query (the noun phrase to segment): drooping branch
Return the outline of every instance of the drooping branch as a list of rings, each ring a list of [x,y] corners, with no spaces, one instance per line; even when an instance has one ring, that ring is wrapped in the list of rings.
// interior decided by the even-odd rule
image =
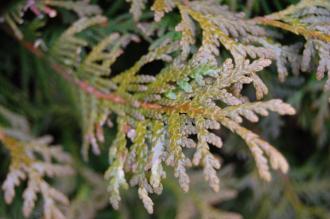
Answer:
[[[56,63],[48,58],[46,58],[44,53],[39,49],[35,47],[32,43],[21,40],[18,39],[21,44],[25,48],[37,57],[43,59],[49,63],[54,72],[58,74],[64,78],[67,81],[74,84],[78,87],[83,91],[94,96],[99,99],[102,99],[110,101],[116,104],[128,104],[128,101],[124,98],[117,94],[109,92],[110,93],[106,93],[104,92],[99,90],[86,81],[80,80],[74,77],[70,71],[70,70]],[[139,102],[138,105],[145,109],[151,109],[158,110],[162,109],[163,106],[146,102]]]
[[[115,104],[125,105],[130,103],[125,98],[113,92],[108,92],[108,93],[101,91],[90,84],[89,82],[81,80],[73,76],[70,70],[59,64],[54,62],[51,58],[46,57],[43,51],[36,47],[30,42],[19,39],[15,37],[21,44],[25,48],[37,57],[44,60],[49,63],[52,69],[56,73],[62,77],[62,78],[78,87],[83,91],[88,94],[92,95],[97,98],[109,101]],[[189,104],[183,104],[172,106],[164,106],[159,104],[151,103],[144,101],[138,101],[136,106],[149,110],[155,110],[159,112],[179,112],[183,113],[184,112],[201,113],[200,109],[194,109],[194,107]]]

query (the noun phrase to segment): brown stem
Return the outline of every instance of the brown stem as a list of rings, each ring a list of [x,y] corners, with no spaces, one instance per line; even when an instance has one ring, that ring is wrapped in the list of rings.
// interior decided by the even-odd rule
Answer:
[[[322,32],[314,30],[308,30],[305,26],[301,25],[294,25],[282,22],[282,21],[270,19],[265,17],[258,17],[252,20],[254,21],[258,24],[266,25],[276,27],[285,30],[289,31],[298,35],[301,35],[305,37],[306,38],[318,39],[323,41],[326,42],[330,43],[330,35],[322,33]]]
[[[86,81],[80,80],[78,78],[74,77],[72,73],[67,69],[63,66],[51,60],[46,58],[44,53],[39,49],[37,48],[30,42],[25,41],[18,38],[10,32],[6,31],[11,35],[25,48],[37,57],[43,59],[49,63],[54,72],[63,77],[67,81],[75,85],[80,88],[84,92],[94,96],[99,99],[107,100],[112,102],[112,103],[124,105],[131,103],[128,100],[121,96],[117,94],[112,92],[107,93],[99,90]],[[183,113],[188,113],[191,115],[205,115],[207,118],[207,113],[204,109],[197,108],[190,103],[186,103],[178,104],[170,106],[166,106],[159,104],[151,103],[143,101],[138,101],[137,103],[138,107],[149,110],[153,110],[157,111],[161,113],[170,113],[174,112]]]
[[[56,63],[52,62],[50,63],[51,68],[56,72],[56,73],[60,75],[66,80],[74,84],[87,93],[92,95],[99,99],[102,99],[110,101],[116,104],[129,104],[129,102],[125,99],[119,95],[114,93],[106,93],[102,91],[101,91],[94,87],[86,81],[83,81],[76,78],[64,67]],[[39,58],[45,59],[45,56],[43,52],[37,48],[33,46],[30,42],[26,42],[21,40],[18,41],[28,50],[33,54]],[[157,110],[161,110],[163,107],[162,105],[145,102],[138,102],[138,105],[145,109]]]
[[[51,67],[56,73],[60,75],[66,80],[74,84],[79,87],[83,91],[96,97],[96,98],[110,101],[116,104],[130,104],[126,99],[119,95],[114,93],[106,93],[97,89],[90,84],[86,81],[79,80],[79,79],[74,77],[71,72],[61,65],[55,63],[48,59],[46,59],[44,53],[40,50],[32,45],[31,43],[20,40],[21,44],[32,53],[38,57],[44,59],[49,62]],[[190,113],[191,115],[195,114],[205,114],[204,110],[196,108],[189,103],[178,104],[171,106],[166,106],[142,101],[138,102],[138,106],[144,109],[151,110],[155,110],[159,112],[169,113],[174,112],[186,113]]]
[[[0,141],[4,139],[5,138],[5,134],[0,128]]]

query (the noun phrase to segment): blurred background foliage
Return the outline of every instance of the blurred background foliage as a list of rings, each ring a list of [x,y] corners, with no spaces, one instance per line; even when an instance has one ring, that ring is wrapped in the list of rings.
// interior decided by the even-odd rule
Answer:
[[[290,76],[284,83],[278,82],[276,68],[271,68],[261,74],[270,89],[269,95],[275,98],[280,98],[293,105],[297,112],[296,116],[283,117],[273,114],[269,117],[263,119],[261,123],[251,125],[253,130],[278,147],[291,164],[288,176],[277,174],[270,183],[265,183],[258,178],[253,160],[241,151],[243,142],[236,136],[221,132],[226,145],[222,151],[213,151],[223,156],[223,167],[221,171],[221,188],[219,194],[213,193],[201,178],[199,170],[193,170],[192,187],[188,193],[183,193],[176,182],[170,178],[166,179],[163,195],[152,197],[155,203],[155,212],[152,216],[147,214],[134,189],[123,191],[123,200],[119,211],[113,210],[109,205],[102,173],[106,170],[108,163],[106,153],[99,157],[91,157],[89,162],[83,161],[80,154],[81,137],[80,110],[75,97],[73,87],[56,74],[43,62],[22,48],[10,35],[0,30],[0,104],[17,113],[25,116],[32,125],[33,134],[37,135],[50,134],[54,136],[55,142],[61,144],[75,159],[79,175],[57,185],[68,191],[72,200],[72,215],[81,215],[75,218],[157,218],[161,219],[208,218],[241,218],[238,214],[248,219],[330,218],[330,158],[329,147],[330,141],[329,92],[323,92],[324,81],[316,80],[314,74],[309,73],[298,76]],[[132,32],[136,28],[128,12],[129,6],[125,0],[94,0],[93,2],[101,6],[105,15],[110,18],[109,31]],[[233,11],[244,11],[248,17],[260,16],[283,9],[289,5],[298,2],[298,0],[219,0],[223,4],[227,4]],[[44,23],[31,16],[32,21],[23,25],[24,30],[32,36],[37,35],[50,42],[76,19],[75,15],[64,10],[59,17],[47,20],[47,28],[43,28]],[[130,44],[124,56],[116,65],[114,71],[119,71],[132,64],[147,49],[148,43]],[[22,203],[19,194],[11,206],[4,204],[3,195],[0,195],[0,218],[16,219],[23,218],[21,211]],[[5,179],[10,159],[4,148],[0,146],[0,183]],[[161,22],[165,29],[178,17],[168,16]],[[107,136],[109,145],[115,132],[109,129]],[[10,2],[0,4],[1,11],[10,6]],[[150,71],[157,71],[157,65],[150,65]],[[40,213],[36,211],[31,218],[39,218]],[[295,36],[289,35],[286,40],[295,40]],[[223,211],[235,212],[222,216]],[[144,14],[146,19],[151,18],[150,14]]]

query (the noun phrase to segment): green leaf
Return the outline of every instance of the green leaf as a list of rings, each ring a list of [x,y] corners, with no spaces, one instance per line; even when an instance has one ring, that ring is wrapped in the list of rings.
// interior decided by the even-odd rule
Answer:
[[[182,81],[178,81],[177,83],[179,87],[183,90],[188,93],[191,93],[192,91],[192,87],[189,83],[189,82],[185,80],[180,80]]]
[[[164,95],[168,98],[174,100],[176,99],[176,94],[174,92],[170,91],[171,92],[168,92]]]

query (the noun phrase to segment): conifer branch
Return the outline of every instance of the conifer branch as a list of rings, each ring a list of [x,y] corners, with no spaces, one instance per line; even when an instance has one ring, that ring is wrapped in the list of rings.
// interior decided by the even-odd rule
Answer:
[[[88,94],[95,96],[96,98],[110,101],[116,104],[120,104],[124,105],[129,103],[127,100],[119,95],[112,93],[106,93],[97,89],[90,84],[86,81],[80,80],[74,77],[70,70],[56,63],[45,56],[45,54],[31,43],[15,37],[21,44],[25,48],[37,57],[46,61],[49,63],[54,72],[61,76],[62,78],[78,87],[83,91]],[[171,110],[167,108],[169,107],[164,107],[158,104],[154,104],[146,102],[138,102],[138,106],[141,106],[141,108],[147,109],[160,110],[160,111],[167,110]]]
[[[21,181],[27,180],[27,186],[23,193],[23,213],[24,217],[29,217],[31,214],[36,204],[38,192],[41,194],[44,202],[43,211],[44,218],[52,218],[65,219],[64,214],[61,209],[61,207],[69,205],[69,200],[64,194],[51,186],[45,179],[45,177],[61,177],[71,175],[75,172],[71,166],[72,161],[70,156],[63,151],[61,147],[47,145],[53,140],[48,136],[35,139],[27,133],[0,127],[0,141],[9,153],[11,162],[7,176],[2,185],[2,189],[4,192],[5,201],[8,205],[12,202],[15,196],[15,188],[21,184]],[[17,116],[11,113],[10,117]]]
[[[264,102],[245,103],[240,88],[243,84],[253,84],[259,100],[267,93],[267,89],[256,73],[267,67],[270,63],[264,50],[238,42],[229,36],[197,8],[190,8],[190,5],[179,5],[181,13],[190,16],[198,22],[203,32],[203,41],[198,53],[189,60],[180,56],[176,57],[170,54],[178,50],[177,42],[164,42],[152,48],[127,70],[107,80],[99,76],[111,74],[110,66],[114,62],[108,59],[112,55],[116,57],[121,53],[120,49],[126,45],[134,36],[123,37],[118,46],[111,47],[114,41],[119,35],[114,33],[94,45],[77,35],[94,25],[104,23],[105,18],[101,16],[79,19],[58,38],[47,54],[25,41],[20,41],[24,47],[49,64],[53,70],[82,91],[82,102],[84,110],[84,136],[83,155],[87,160],[89,145],[91,145],[94,153],[100,154],[99,142],[105,142],[102,127],[109,119],[110,112],[117,114],[120,130],[127,126],[131,128],[126,132],[119,131],[110,150],[110,165],[105,177],[109,182],[112,206],[117,207],[120,199],[119,189],[127,187],[125,173],[131,172],[130,186],[139,186],[138,193],[149,213],[153,212],[153,204],[148,194],[161,192],[161,179],[165,174],[162,167],[162,163],[173,166],[180,185],[184,191],[188,191],[190,180],[186,169],[192,165],[202,165],[204,176],[214,191],[218,191],[220,182],[216,171],[221,167],[220,162],[210,151],[210,143],[220,148],[222,144],[221,138],[208,130],[218,129],[221,124],[244,139],[250,148],[262,178],[269,181],[271,177],[270,168],[288,171],[288,165],[280,153],[257,135],[240,125],[242,117],[257,123],[258,115],[267,116],[269,111],[291,115],[295,113],[293,108],[279,100]],[[162,60],[168,63],[166,68],[154,77],[138,74],[142,67],[155,60]],[[219,66],[215,60],[219,53],[219,42],[230,51],[235,61],[228,59]],[[183,153],[185,147],[196,148],[192,159]],[[85,47],[90,48],[89,54],[83,56],[82,52]],[[128,150],[126,138],[130,138],[133,144]],[[253,58],[262,57],[251,62],[246,57],[247,53]],[[97,79],[106,87],[91,83]],[[218,100],[226,104],[222,108],[216,104]],[[149,101],[145,100],[151,95],[159,97]],[[153,172],[152,178],[147,177],[146,170]],[[193,133],[198,135],[197,142],[192,138]],[[164,137],[169,138],[167,145]],[[123,160],[115,159],[117,156]]]
[[[132,17],[129,22],[136,22],[138,28],[149,30],[148,38],[150,45],[147,52],[125,70],[114,75],[114,64],[124,52],[130,42],[139,42],[139,31],[117,32],[110,28],[98,29],[107,22],[107,17],[101,15],[101,10],[83,1],[44,0],[37,3],[31,0],[27,8],[37,15],[47,14],[51,17],[56,15],[51,7],[61,7],[75,11],[80,18],[68,28],[44,51],[26,40],[15,24],[18,23],[17,14],[6,13],[7,22],[22,45],[34,55],[48,64],[53,71],[71,84],[77,87],[81,107],[83,141],[82,150],[83,157],[87,160],[90,148],[97,155],[103,152],[99,145],[106,142],[104,126],[114,127],[112,121],[115,117],[118,129],[109,151],[109,166],[105,174],[111,203],[115,209],[119,207],[120,189],[125,189],[129,186],[138,186],[138,195],[149,213],[153,213],[153,203],[149,194],[162,192],[162,181],[166,176],[163,165],[171,166],[183,191],[188,192],[190,181],[188,168],[193,165],[202,167],[204,178],[214,191],[218,191],[220,183],[218,172],[222,163],[211,150],[211,145],[220,148],[224,145],[218,131],[222,126],[241,137],[246,143],[255,161],[260,177],[268,182],[272,178],[271,169],[287,173],[289,165],[281,153],[255,133],[245,127],[243,120],[258,122],[260,116],[268,116],[270,111],[283,115],[295,115],[293,107],[279,99],[262,100],[270,92],[258,73],[275,61],[279,72],[279,79],[284,80],[290,66],[294,73],[314,67],[312,61],[315,57],[319,59],[317,78],[322,79],[326,71],[330,75],[329,51],[330,47],[329,26],[323,20],[330,20],[330,12],[327,2],[321,0],[313,1],[305,0],[300,4],[273,15],[247,20],[242,14],[230,12],[227,7],[221,6],[215,1],[155,0],[150,9],[154,14],[154,22],[140,20],[147,7],[147,0],[130,0]],[[305,37],[306,42],[303,54],[299,54],[302,44],[286,45],[280,44],[277,35],[264,26],[276,27]],[[161,19],[176,8],[178,8],[180,20],[173,24],[162,23]],[[158,61],[164,64],[159,73],[143,72],[146,65]],[[0,138],[5,144],[10,145],[5,133],[0,130]],[[254,88],[254,95],[245,95],[244,87]],[[12,193],[12,184],[10,180],[5,187]],[[230,54],[226,60],[221,54],[225,50]],[[30,196],[29,204],[33,206],[35,195]],[[27,141],[17,141],[15,145],[24,145]],[[31,173],[23,171],[14,181],[16,182],[20,175]],[[20,4],[18,12],[25,12]],[[186,148],[190,148],[194,153],[187,153]],[[32,167],[28,171],[35,173]],[[6,146],[10,151],[14,148]],[[43,173],[37,177],[42,179]]]
[[[311,30],[307,29],[304,25],[298,23],[294,24],[290,24],[286,23],[266,17],[258,17],[251,20],[257,23],[255,24],[260,24],[268,26],[270,26],[278,28],[294,33],[294,34],[303,36],[307,39],[316,39],[321,40],[325,42],[330,43],[330,35],[316,30]]]

